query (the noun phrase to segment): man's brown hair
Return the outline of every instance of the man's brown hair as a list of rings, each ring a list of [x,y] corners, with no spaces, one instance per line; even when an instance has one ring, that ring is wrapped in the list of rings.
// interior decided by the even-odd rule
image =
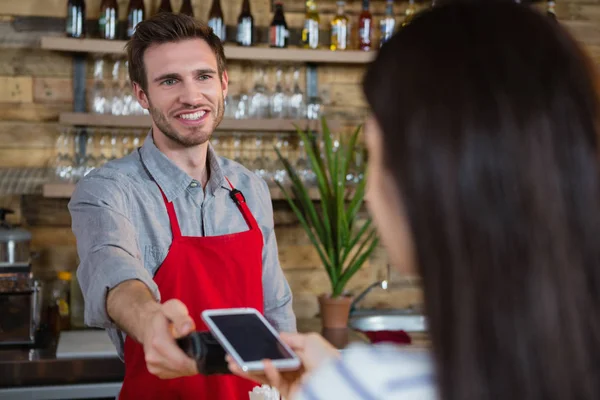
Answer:
[[[147,79],[144,61],[144,54],[147,48],[153,45],[198,38],[204,40],[212,50],[216,57],[219,76],[221,79],[226,66],[226,60],[222,43],[218,37],[208,25],[184,14],[177,14],[162,12],[136,25],[134,34],[126,46],[130,80],[139,84],[143,90],[147,91]]]

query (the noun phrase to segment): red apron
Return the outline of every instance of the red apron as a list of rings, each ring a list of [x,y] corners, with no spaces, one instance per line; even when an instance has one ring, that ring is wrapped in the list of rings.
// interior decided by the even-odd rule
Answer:
[[[207,309],[242,307],[253,307],[263,313],[262,260],[263,238],[259,227],[248,207],[241,192],[236,191],[230,183],[239,209],[249,227],[247,231],[220,236],[206,237],[182,236],[173,204],[169,202],[163,194],[171,225],[173,240],[167,256],[155,275],[154,280],[159,287],[162,302],[175,298],[181,300],[187,307],[199,331],[208,330],[201,318],[201,312]],[[124,400],[142,399],[147,400],[186,399],[209,400],[249,400],[249,393],[257,383],[231,375],[198,375],[167,380],[162,380],[148,372],[145,361],[143,346],[127,336],[124,347],[125,376],[119,399]]]

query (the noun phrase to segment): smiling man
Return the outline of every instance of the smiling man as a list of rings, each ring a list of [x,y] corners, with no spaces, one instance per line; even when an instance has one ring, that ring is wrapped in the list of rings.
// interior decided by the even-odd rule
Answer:
[[[206,328],[200,317],[201,311],[212,308],[251,307],[260,310],[279,331],[296,331],[295,317],[291,307],[292,295],[278,261],[271,200],[266,183],[239,164],[217,156],[209,141],[223,117],[228,78],[222,44],[207,25],[181,14],[162,13],[140,24],[127,46],[130,76],[137,99],[152,115],[152,127],[143,146],[124,158],[109,162],[80,181],[69,205],[80,261],[77,275],[85,298],[85,320],[88,325],[106,328],[127,367],[120,399],[247,399],[253,383],[231,375],[198,375],[194,362],[177,347],[175,338]]]

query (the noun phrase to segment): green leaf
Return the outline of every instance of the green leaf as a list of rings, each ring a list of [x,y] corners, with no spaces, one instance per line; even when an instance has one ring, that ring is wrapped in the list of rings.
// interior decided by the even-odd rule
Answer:
[[[368,238],[363,244],[363,245],[371,241],[370,245],[368,247],[365,251],[362,251],[362,248],[356,253],[361,255],[352,263],[348,267],[340,277],[336,285],[336,289],[341,292],[348,282],[358,271],[364,263],[371,255],[379,243],[379,239],[375,235],[375,231],[373,231],[371,236],[370,234]]]
[[[354,247],[360,242],[362,237],[363,237],[370,227],[372,223],[372,221],[369,217],[365,222],[361,228],[356,235],[352,238],[348,244],[346,251],[343,256],[342,263],[345,263],[348,256]]]
[[[324,243],[325,244],[331,259],[333,256],[332,251],[333,244],[331,240],[332,231],[330,213],[327,208],[322,205],[327,203],[327,200],[330,196],[329,186],[326,180],[326,175],[323,170],[321,164],[319,163],[320,157],[315,153],[313,144],[309,138],[309,133],[304,133],[298,127],[297,129],[298,133],[304,144],[304,147],[312,169],[316,176],[317,180],[320,198],[322,202],[321,207],[323,214],[323,223],[325,230],[326,239]]]
[[[325,247],[327,247],[327,237],[320,217],[317,213],[308,190],[298,176],[296,172],[287,159],[284,158],[279,151],[279,149],[275,148],[276,153],[278,157],[283,164],[292,182],[294,191],[300,203],[303,212],[311,222],[315,229],[319,238]]]
[[[296,205],[292,198],[287,191],[280,182],[276,181],[276,183],[282,191],[287,201],[309,237],[309,238],[316,249],[330,279],[332,283],[337,282],[339,275],[335,274],[327,257],[324,252],[322,247],[317,239],[314,235],[313,231],[309,225],[302,212]]]

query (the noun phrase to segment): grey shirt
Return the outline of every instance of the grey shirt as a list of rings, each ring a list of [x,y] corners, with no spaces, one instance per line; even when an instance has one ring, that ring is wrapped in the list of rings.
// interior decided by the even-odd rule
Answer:
[[[239,209],[229,196],[230,188],[225,177],[244,194],[249,208],[260,226],[264,241],[263,256],[263,285],[265,317],[280,331],[296,332],[296,320],[292,308],[292,294],[279,263],[270,193],[266,182],[242,166],[230,160],[217,156],[213,148],[209,146],[207,161],[210,167],[210,178],[205,188],[180,169],[157,148],[150,132],[142,147],[123,158],[109,162],[91,172],[78,183],[69,205],[80,262],[77,275],[85,301],[85,323],[90,326],[106,328],[121,357],[123,353],[124,336],[110,319],[106,310],[106,296],[108,291],[123,281],[135,279],[145,283],[159,302],[160,293],[152,277],[166,257],[172,240],[170,224],[165,204],[158,185],[174,205],[183,236],[215,236],[246,231],[248,227]],[[203,295],[201,286],[197,295]]]

